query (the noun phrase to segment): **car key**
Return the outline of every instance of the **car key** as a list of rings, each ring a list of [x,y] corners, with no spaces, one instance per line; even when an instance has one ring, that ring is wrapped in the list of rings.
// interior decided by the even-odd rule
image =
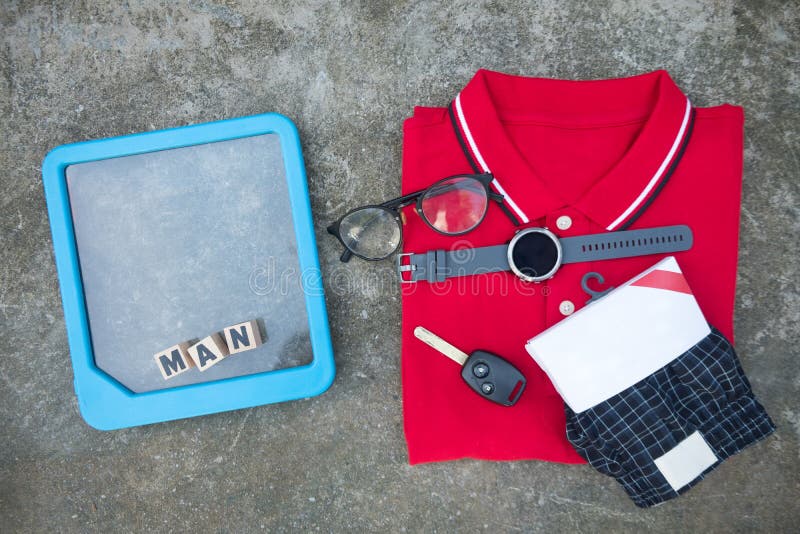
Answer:
[[[505,406],[512,406],[517,402],[526,386],[526,380],[523,374],[506,360],[498,356],[485,351],[478,350],[468,355],[434,334],[423,327],[419,326],[413,331],[417,338],[462,366],[461,376],[470,387],[481,396],[489,400]]]

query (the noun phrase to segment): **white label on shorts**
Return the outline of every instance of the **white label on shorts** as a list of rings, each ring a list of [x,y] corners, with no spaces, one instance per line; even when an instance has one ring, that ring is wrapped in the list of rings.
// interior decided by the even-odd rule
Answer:
[[[654,461],[659,470],[674,490],[678,490],[694,480],[704,471],[717,461],[717,457],[699,432],[695,432],[685,439],[672,449]]]

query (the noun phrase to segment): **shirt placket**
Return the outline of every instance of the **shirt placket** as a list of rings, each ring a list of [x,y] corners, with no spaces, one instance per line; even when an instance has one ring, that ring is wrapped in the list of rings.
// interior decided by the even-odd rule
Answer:
[[[581,281],[584,275],[592,270],[592,263],[563,264],[554,277],[547,281],[542,290],[542,294],[545,300],[546,327],[550,327],[584,307],[589,297],[583,290],[581,286]],[[571,207],[565,207],[547,214],[545,218],[545,226],[560,238],[571,237],[591,233],[591,225],[581,213]]]

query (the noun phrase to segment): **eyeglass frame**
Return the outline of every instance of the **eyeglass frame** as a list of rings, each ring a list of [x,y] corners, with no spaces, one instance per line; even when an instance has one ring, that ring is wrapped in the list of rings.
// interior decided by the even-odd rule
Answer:
[[[479,174],[461,174],[449,176],[441,179],[424,189],[378,204],[370,204],[351,209],[336,221],[327,227],[327,232],[337,238],[345,249],[339,260],[344,263],[348,262],[354,255],[366,261],[380,261],[386,259],[399,250],[403,242],[403,227],[400,210],[415,203],[414,209],[427,226],[441,235],[454,236],[463,235],[472,231],[482,223],[488,213],[488,204],[481,218],[469,229],[459,232],[445,232],[438,229],[424,216],[422,205],[422,200],[428,192],[438,185],[455,178],[470,178],[474,179],[483,185],[486,191],[488,201],[495,201],[503,212],[507,215],[515,226],[519,226],[521,223],[505,204],[505,198],[502,194],[492,191],[490,185],[494,177],[491,173],[483,173]],[[391,252],[379,258],[368,258],[351,250],[345,243],[340,232],[340,225],[343,220],[353,213],[365,209],[381,209],[390,213],[394,219],[400,231],[400,239],[397,245]]]

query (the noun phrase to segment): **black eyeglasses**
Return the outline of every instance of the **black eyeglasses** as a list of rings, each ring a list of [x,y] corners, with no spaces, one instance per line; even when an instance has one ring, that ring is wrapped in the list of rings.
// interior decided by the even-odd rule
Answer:
[[[480,174],[451,176],[438,181],[427,188],[377,205],[369,205],[353,209],[327,228],[328,232],[338,238],[346,249],[340,259],[345,263],[354,255],[369,261],[382,260],[392,255],[399,247],[402,241],[402,227],[400,209],[415,203],[415,210],[430,228],[439,233],[452,236],[462,235],[475,229],[485,219],[490,199],[496,202],[517,227],[519,222],[506,206],[504,196],[489,189],[494,176],[487,174]]]

